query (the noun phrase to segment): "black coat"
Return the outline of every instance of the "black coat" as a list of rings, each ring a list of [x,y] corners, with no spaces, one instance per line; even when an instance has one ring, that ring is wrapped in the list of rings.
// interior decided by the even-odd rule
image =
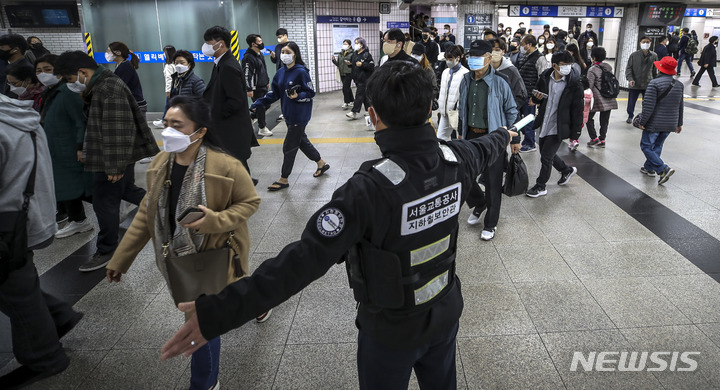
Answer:
[[[583,124],[584,96],[584,91],[580,80],[575,73],[566,76],[566,85],[562,93],[558,103],[557,120],[557,134],[561,140],[566,138],[578,139],[580,135]],[[554,70],[551,68],[542,73],[538,79],[536,87],[537,90],[547,94],[549,93],[549,87],[550,77],[553,77]],[[534,103],[540,104],[537,115],[534,121],[535,128],[542,126],[548,100],[547,98],[538,101],[533,95],[532,99]]]
[[[255,136],[249,112],[244,76],[240,64],[229,50],[221,58],[218,64],[214,67],[211,78],[202,97],[211,105],[211,117],[213,121],[211,132],[222,148],[231,155],[243,161],[247,160],[251,154],[250,147],[259,145]]]
[[[438,60],[438,56],[440,52],[439,46],[433,39],[429,39],[426,43],[422,40],[415,43],[421,45],[425,47],[425,55],[429,62],[433,64]]]
[[[351,58],[351,72],[352,78],[356,85],[361,85],[365,84],[368,79],[373,72],[375,67],[375,64],[372,56],[366,48],[362,53],[354,52]],[[362,65],[358,67],[356,63],[361,61]]]
[[[670,53],[674,53],[678,51],[679,49],[679,45],[680,37],[676,35],[671,35],[669,39],[669,44],[668,42],[667,48]]]
[[[658,60],[660,60],[665,57],[670,55],[669,52],[668,48],[664,45],[658,44],[655,48],[655,52],[657,55]]]
[[[712,44],[707,44],[703,49],[699,60],[697,65],[704,66],[706,63],[708,66],[708,68],[712,68],[716,67],[717,57],[717,53],[716,46]]]

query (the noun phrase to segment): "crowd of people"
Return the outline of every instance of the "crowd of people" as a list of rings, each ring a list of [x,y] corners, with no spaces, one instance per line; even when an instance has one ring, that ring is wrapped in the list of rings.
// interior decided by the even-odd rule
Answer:
[[[362,227],[381,226],[360,212],[364,204],[383,205],[372,174],[352,179],[317,216],[316,229],[279,256],[276,268],[262,267],[256,279],[248,278],[249,233],[247,223],[260,204],[248,162],[258,137],[274,136],[267,128],[266,110],[278,100],[287,129],[279,178],[266,188],[271,192],[287,189],[298,149],[318,165],[313,177],[323,176],[330,168],[304,132],[311,119],[315,91],[299,47],[282,27],[276,31],[277,47],[268,55],[278,68],[272,80],[268,76],[263,38],[257,33],[246,36],[247,48],[241,62],[228,53],[231,39],[229,30],[217,25],[205,30],[201,52],[215,61],[209,82],[194,74],[195,62],[192,52],[165,45],[163,71],[166,98],[162,118],[152,124],[162,129],[163,151],[159,149],[147,121],[147,105],[138,73],[140,59],[121,41],[109,43],[104,57],[110,65],[101,65],[81,50],[52,55],[37,37],[25,38],[15,34],[0,36],[0,61],[4,61],[0,126],[0,184],[4,189],[0,204],[21,209],[25,178],[37,178],[36,196],[31,202],[27,245],[18,268],[9,270],[13,283],[0,283],[0,309],[11,317],[16,357],[23,367],[0,379],[0,384],[24,384],[65,370],[69,361],[58,340],[83,318],[68,305],[39,289],[31,251],[48,246],[53,240],[92,230],[83,202],[90,203],[99,223],[95,254],[78,270],[88,272],[105,268],[108,281],[119,282],[145,244],[152,241],[157,263],[177,304],[200,294],[215,294],[231,284],[233,294],[249,294],[254,282],[265,295],[223,324],[198,323],[193,304],[180,304],[191,327],[206,329],[192,340],[191,389],[219,388],[220,334],[250,319],[266,322],[274,306],[317,278],[358,242],[369,245],[380,236],[367,237]],[[465,202],[472,210],[467,224],[484,224],[479,238],[492,241],[498,230],[508,143],[512,154],[539,151],[542,169],[526,194],[530,198],[545,196],[553,167],[560,174],[557,184],[564,187],[577,172],[556,154],[566,139],[571,152],[577,150],[583,126],[588,129],[588,147],[605,148],[611,110],[617,109],[618,85],[590,23],[584,32],[546,27],[537,37],[521,24],[515,32],[501,24],[496,31],[489,29],[467,49],[457,43],[448,24],[440,34],[422,13],[413,18],[413,28],[422,32],[416,36],[394,28],[383,33],[382,57],[376,64],[364,37],[348,37],[331,61],[338,67],[347,119],[357,119],[362,108],[386,159],[368,166],[396,185],[395,178],[408,174],[390,156],[410,163],[411,170],[448,165],[441,169],[450,170],[463,161],[463,189],[448,217],[456,224],[458,208]],[[662,39],[654,52],[647,37],[640,38],[640,49],[631,54],[625,70],[628,86],[627,121],[642,129],[641,150],[647,159],[640,171],[664,184],[674,172],[659,156],[669,133],[682,131],[684,85],[675,81],[684,60],[692,57],[692,36],[687,29],[678,43],[679,59],[673,58],[672,37]],[[404,338],[372,344],[387,336],[360,329],[367,355],[359,358],[362,388],[373,388],[375,375],[389,367],[366,366],[390,344]],[[191,265],[199,253],[218,262],[211,268],[217,283],[198,292],[182,282],[181,258]],[[458,313],[452,310],[440,333],[420,331],[426,341],[443,337],[443,384],[454,381],[454,335]],[[310,254],[324,260],[295,275],[282,292],[268,292],[263,274],[280,277],[293,255],[303,259]],[[700,69],[693,82],[694,86],[706,70],[715,86],[715,36],[701,53]],[[118,240],[121,200],[137,205],[139,209],[122,241]],[[135,162],[147,163],[147,191],[135,185]],[[437,280],[437,269],[447,269],[454,255],[415,280]],[[205,316],[216,315],[229,303],[205,300]],[[518,133],[505,131],[531,114],[535,118]],[[42,323],[46,338],[23,329],[32,323]],[[378,314],[372,308],[359,311],[363,323]],[[643,95],[641,115],[635,116],[636,100]],[[408,111],[403,103],[427,98]],[[23,305],[19,297],[31,297],[32,304]],[[395,205],[389,208],[384,219],[393,215]],[[599,133],[593,120],[599,112]],[[444,287],[453,283],[444,273]],[[168,346],[165,358],[177,352]]]

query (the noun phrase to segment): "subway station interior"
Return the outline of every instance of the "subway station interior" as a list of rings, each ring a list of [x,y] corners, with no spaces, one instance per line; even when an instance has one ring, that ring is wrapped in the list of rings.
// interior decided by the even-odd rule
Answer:
[[[394,27],[419,41],[425,26],[446,30],[467,53],[475,40],[483,40],[486,31],[542,37],[546,24],[579,39],[592,33],[620,87],[601,148],[593,144],[584,125],[575,151],[565,139],[556,154],[578,171],[564,186],[555,183],[562,176],[553,169],[545,197],[503,196],[494,238],[482,240],[483,223],[469,224],[473,210],[465,206],[459,210],[455,269],[464,300],[455,349],[456,388],[466,389],[720,389],[720,170],[720,138],[714,136],[720,122],[720,91],[706,75],[694,78],[706,46],[716,60],[720,31],[720,0],[648,1],[556,1],[394,0],[390,1],[236,0],[0,0],[0,33],[37,37],[52,54],[81,50],[110,71],[116,66],[105,58],[110,42],[123,41],[140,59],[137,72],[147,106],[146,122],[162,151],[165,106],[164,49],[168,44],[193,54],[196,73],[207,85],[213,74],[213,58],[203,54],[204,32],[214,25],[225,27],[233,35],[228,54],[240,61],[248,48],[245,37],[257,33],[264,41],[263,55],[270,81],[278,71],[270,56],[278,43],[276,31],[283,27],[301,52],[315,92],[310,119],[304,132],[331,169],[320,172],[316,163],[299,152],[285,188],[273,192],[267,188],[280,177],[284,141],[289,132],[278,101],[266,111],[268,136],[261,135],[258,123],[252,122],[258,143],[247,162],[261,203],[247,222],[250,275],[264,262],[271,262],[315,223],[314,218],[366,161],[384,157],[365,107],[361,107],[356,119],[349,118],[339,71],[332,59],[342,51],[343,40],[363,37],[377,67],[383,54],[383,33]],[[186,323],[156,263],[156,250],[148,242],[119,283],[109,283],[105,267],[87,273],[77,270],[95,254],[99,227],[91,202],[82,203],[92,227],[35,251],[33,260],[43,291],[65,301],[85,316],[59,339],[70,363],[63,371],[29,385],[28,389],[190,389],[194,369],[188,356],[161,360],[161,347]],[[358,389],[359,385],[357,307],[344,262],[338,264],[275,308],[264,323],[254,319],[222,336],[216,389]],[[626,70],[632,54],[641,51],[641,38],[647,38],[654,53],[666,37],[695,36],[698,52],[690,55],[693,71],[683,62],[673,80],[683,86],[681,132],[669,134],[661,157],[675,173],[661,185],[659,176],[643,174],[642,130],[628,122],[644,108],[641,95],[632,114],[627,110],[632,87]],[[16,358],[8,315],[0,314],[0,378],[22,367]],[[521,153],[532,186],[542,167],[539,149]],[[120,209],[120,237],[124,236],[139,208],[123,200]],[[146,190],[148,163],[134,165],[135,183]],[[432,389],[412,372],[407,389]],[[432,126],[438,128],[438,112],[429,115]]]

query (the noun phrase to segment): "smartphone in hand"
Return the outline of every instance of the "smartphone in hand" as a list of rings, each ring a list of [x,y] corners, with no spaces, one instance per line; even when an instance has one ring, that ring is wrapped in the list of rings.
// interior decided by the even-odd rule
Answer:
[[[547,98],[548,96],[548,94],[542,92],[536,89],[532,89],[534,90],[532,91],[533,95],[537,94],[542,95],[543,98]]]
[[[176,220],[182,225],[189,224],[198,220],[204,217],[204,212],[198,208],[194,207],[190,207],[183,212]]]

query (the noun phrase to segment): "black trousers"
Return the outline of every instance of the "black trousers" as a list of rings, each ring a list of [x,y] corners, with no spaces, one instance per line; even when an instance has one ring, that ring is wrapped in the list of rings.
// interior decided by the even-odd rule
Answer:
[[[292,171],[297,153],[298,149],[300,149],[306,157],[315,162],[319,161],[321,157],[319,152],[312,144],[305,133],[305,129],[306,125],[292,125],[288,124],[288,131],[283,144],[283,152],[284,154],[281,172],[281,178],[288,178]]]
[[[493,164],[488,165],[481,175],[481,179],[486,187],[484,193],[476,181],[474,181],[467,198],[466,203],[477,211],[487,208],[484,220],[484,229],[489,229],[497,226],[499,219],[502,197],[502,181],[505,168],[505,163],[507,159],[507,153],[503,152]],[[467,138],[468,140],[482,136],[473,132],[468,129]]]
[[[366,86],[364,83],[360,84],[356,83],[356,94],[352,110],[352,112],[359,113],[363,104],[367,112],[369,106],[366,94]]]
[[[706,69],[704,66],[700,66],[698,71],[693,81],[694,84],[699,84],[699,82],[701,78],[705,71],[707,71],[713,86],[714,86],[718,85],[714,70],[714,67],[708,66]]]
[[[536,184],[544,188],[550,177],[551,173],[551,167],[553,167],[561,173],[565,173],[569,168],[564,161],[556,154],[563,141],[556,135],[549,135],[539,139],[539,147],[541,159],[541,167],[539,175],[536,180]]]
[[[264,106],[260,105],[255,112],[258,122],[259,128],[266,128],[267,125],[266,120],[266,110]],[[253,97],[250,99],[254,102],[263,97],[267,94],[268,90],[265,86],[261,87],[256,87],[256,90],[253,91]]]
[[[114,183],[108,181],[107,174],[103,172],[95,172],[93,180],[93,209],[97,217],[100,230],[98,234],[97,243],[97,252],[101,254],[111,253],[117,248],[118,242],[119,225],[120,223],[119,216],[121,200],[124,200],[136,205],[139,205],[146,192],[145,190],[136,186],[135,181],[134,163],[126,167],[123,178]]]
[[[343,87],[342,90],[344,99],[344,103],[351,103],[355,100],[354,99],[351,87],[352,79],[351,75],[349,74],[347,75],[341,75],[341,79]]]
[[[457,323],[451,331],[434,342],[414,349],[403,351],[392,349],[384,346],[372,339],[361,330],[358,337],[358,345],[357,360],[360,390],[407,390],[412,369],[414,369],[419,385],[421,389],[435,389],[452,390],[457,388],[456,367],[456,339],[458,328]]]
[[[65,324],[72,319],[75,312],[69,304],[41,290],[39,279],[33,260],[33,251],[27,251],[27,263],[19,269],[10,272],[8,279],[0,286],[0,311],[9,317],[11,324],[11,333],[14,356],[20,364],[37,371],[43,371],[59,367],[66,363],[68,359],[59,341],[56,328]]]
[[[599,140],[605,140],[607,132],[611,110],[599,112],[600,129],[600,133]],[[595,112],[590,112],[589,115],[588,120],[586,124],[591,141],[598,137],[597,133],[595,129],[595,125],[594,120]]]
[[[60,202],[63,206],[68,216],[68,222],[81,222],[85,220],[86,216],[83,204],[83,198],[79,198],[71,200],[65,201]]]

